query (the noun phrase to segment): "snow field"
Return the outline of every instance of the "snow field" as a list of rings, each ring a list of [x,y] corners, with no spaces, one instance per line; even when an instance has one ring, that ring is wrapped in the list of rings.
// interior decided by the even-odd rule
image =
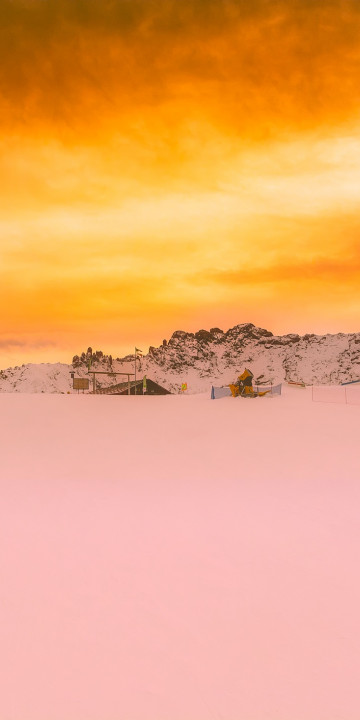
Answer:
[[[5,394],[0,395],[1,479],[0,487],[1,589],[0,671],[3,683],[0,706],[2,720],[236,720],[357,720],[360,713],[358,648],[360,639],[358,558],[360,550],[358,433],[360,406],[311,402],[311,389],[285,388],[282,398],[248,400],[228,398],[211,402],[210,396],[127,397]]]

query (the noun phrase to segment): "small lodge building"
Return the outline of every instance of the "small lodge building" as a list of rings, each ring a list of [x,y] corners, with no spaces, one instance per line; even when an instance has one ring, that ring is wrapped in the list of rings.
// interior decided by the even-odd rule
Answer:
[[[142,378],[137,381],[123,382],[103,388],[97,388],[96,394],[119,395],[128,395],[129,385],[130,383],[130,395],[162,395],[171,394],[170,391],[160,385],[151,379],[146,378],[146,391],[143,392],[143,380]]]

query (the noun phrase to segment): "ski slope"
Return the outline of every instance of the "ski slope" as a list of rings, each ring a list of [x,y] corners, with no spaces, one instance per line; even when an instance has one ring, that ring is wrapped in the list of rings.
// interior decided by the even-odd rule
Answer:
[[[353,388],[354,404],[311,402],[311,390],[285,387],[282,397],[251,400],[227,398],[211,402],[209,393],[194,396],[124,397],[6,393],[0,395],[1,480],[0,527],[1,551],[0,716],[4,720],[357,720],[360,714],[358,646],[360,642],[360,588],[358,566],[360,551],[360,465],[358,448],[360,388]]]

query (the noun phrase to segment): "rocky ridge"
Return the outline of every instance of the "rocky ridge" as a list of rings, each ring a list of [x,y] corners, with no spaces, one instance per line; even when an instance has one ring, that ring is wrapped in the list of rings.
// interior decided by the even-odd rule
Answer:
[[[324,335],[307,334],[303,336],[292,334],[277,336],[271,332],[246,322],[224,331],[217,327],[192,333],[178,330],[158,347],[151,346],[147,354],[137,360],[137,372],[139,377],[146,375],[173,392],[179,392],[181,383],[188,382],[188,392],[205,392],[212,385],[223,385],[233,381],[246,365],[254,372],[256,382],[265,383],[287,380],[302,381],[308,384],[338,384],[360,378],[360,333]],[[71,372],[77,376],[86,377],[89,368],[104,371],[97,382],[103,387],[120,381],[121,377],[114,378],[113,372],[134,372],[134,355],[121,358],[114,358],[90,347],[86,352],[74,356],[70,365],[60,363],[54,364],[25,365],[0,371],[0,392],[70,392],[72,387]]]

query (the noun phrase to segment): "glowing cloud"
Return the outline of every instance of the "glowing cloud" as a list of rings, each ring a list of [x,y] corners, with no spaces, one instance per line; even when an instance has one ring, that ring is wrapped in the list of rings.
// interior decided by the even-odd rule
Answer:
[[[0,33],[0,184],[3,203],[0,212],[0,299],[5,312],[0,335],[3,363],[22,360],[21,344],[29,348],[26,359],[68,359],[88,343],[124,353],[135,343],[154,344],[181,325],[191,330],[210,323],[225,327],[246,320],[268,326],[273,332],[358,330],[359,294],[359,250],[357,214],[360,158],[358,93],[360,8],[355,0],[345,2],[212,0],[117,0],[4,0]],[[49,345],[40,350],[45,336]]]

